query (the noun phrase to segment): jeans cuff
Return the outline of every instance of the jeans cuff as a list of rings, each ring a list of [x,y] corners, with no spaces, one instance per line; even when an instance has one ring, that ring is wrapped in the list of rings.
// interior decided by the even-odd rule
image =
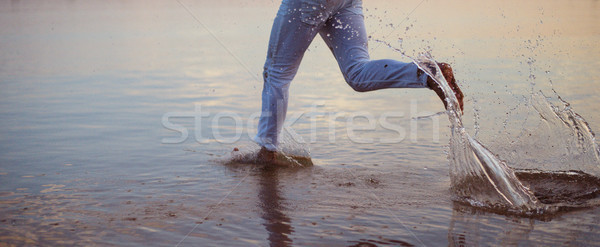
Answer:
[[[276,151],[277,149],[276,145],[269,141],[265,138],[259,137],[258,135],[251,139],[260,146],[270,151]]]

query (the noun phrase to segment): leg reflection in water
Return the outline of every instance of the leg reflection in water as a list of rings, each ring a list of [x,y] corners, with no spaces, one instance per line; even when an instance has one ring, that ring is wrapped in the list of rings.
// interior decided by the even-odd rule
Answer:
[[[448,246],[478,246],[482,245],[503,246],[530,245],[536,245],[534,236],[530,241],[530,236],[535,227],[535,219],[508,215],[502,215],[484,211],[477,208],[454,202],[452,216],[450,223],[448,234]]]
[[[280,168],[270,167],[264,167],[259,172],[259,182],[260,186],[259,191],[259,206],[263,211],[261,216],[264,221],[263,224],[269,235],[268,239],[270,243],[270,246],[292,246],[292,240],[288,237],[293,231],[291,224],[290,218],[283,213],[285,209],[283,205],[285,200],[280,194],[278,176]]]

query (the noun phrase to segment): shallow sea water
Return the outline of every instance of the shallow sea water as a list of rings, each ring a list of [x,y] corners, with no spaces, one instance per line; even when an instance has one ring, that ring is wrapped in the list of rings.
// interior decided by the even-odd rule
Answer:
[[[355,93],[345,83],[332,56],[320,38],[315,39],[290,90],[289,119],[296,120],[289,129],[308,143],[289,146],[296,149],[309,148],[314,167],[267,169],[252,165],[225,164],[234,146],[247,153],[258,148],[248,140],[253,135],[260,103],[261,75],[271,23],[279,2],[262,1],[229,1],[146,1],[142,2],[66,1],[39,2],[7,1],[0,2],[0,210],[0,245],[11,245],[222,246],[331,246],[548,245],[597,245],[600,241],[600,208],[587,208],[542,218],[529,218],[494,213],[452,202],[448,162],[449,123],[435,94],[426,89],[386,90],[368,93]],[[498,3],[461,1],[450,3],[439,1],[368,1],[363,5],[373,58],[407,59],[375,40],[383,40],[411,55],[428,50],[437,60],[450,62],[466,97],[463,120],[466,130],[502,159],[510,160],[526,155],[528,150],[511,142],[524,126],[519,114],[512,114],[533,92],[554,90],[596,130],[600,130],[599,102],[600,4],[596,1],[513,1]],[[164,116],[170,123],[188,129],[187,139],[171,144],[183,134],[165,127]]]

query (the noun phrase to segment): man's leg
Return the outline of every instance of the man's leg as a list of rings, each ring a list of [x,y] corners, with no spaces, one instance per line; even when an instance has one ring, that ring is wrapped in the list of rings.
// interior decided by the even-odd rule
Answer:
[[[364,19],[362,13],[362,0],[348,0],[349,4],[345,6],[328,20],[320,31],[320,34],[332,51],[347,82],[354,90],[363,92],[387,88],[429,88],[435,91],[447,107],[445,96],[437,84],[417,67],[414,63],[405,63],[390,59],[378,60],[370,60],[367,45],[368,40],[364,24]],[[450,65],[443,63],[439,65],[443,74],[458,100],[461,111],[463,108],[463,94],[455,80]]]
[[[306,11],[313,11],[312,7],[308,8],[302,1],[284,0],[281,5],[274,22],[271,32],[266,62],[265,63],[263,77],[264,81],[262,95],[262,112],[258,126],[258,132],[254,140],[264,148],[270,151],[275,151],[278,144],[278,137],[284,123],[288,102],[288,93],[289,85],[297,71],[303,56],[306,50],[316,35],[319,26],[323,23],[313,18]]]
[[[354,90],[362,92],[376,90],[386,88],[427,88],[427,75],[418,72],[418,67],[413,63],[405,63],[394,60],[387,59],[381,60],[370,60],[367,43],[368,39],[365,28],[360,1],[353,1],[354,3],[349,5],[338,12],[330,19],[325,23],[324,27],[320,30],[320,34],[332,51],[347,82]]]

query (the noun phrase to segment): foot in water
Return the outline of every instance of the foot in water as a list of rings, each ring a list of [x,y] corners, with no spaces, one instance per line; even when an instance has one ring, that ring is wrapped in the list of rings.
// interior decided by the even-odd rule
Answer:
[[[463,100],[464,96],[462,92],[458,86],[454,77],[452,69],[450,65],[446,63],[438,63],[439,68],[440,67],[442,74],[448,83],[450,87],[453,91],[458,101],[462,113],[464,108],[463,104]],[[430,77],[428,77],[427,82],[428,87],[435,91],[442,101],[444,103],[445,109],[448,109],[447,102],[443,91],[441,87]]]
[[[283,154],[276,151],[271,151],[263,147],[257,152],[256,157],[257,162],[268,165],[273,166],[280,166],[284,167],[297,166],[313,166],[312,160],[308,157],[292,156],[294,155],[287,156]]]
[[[271,151],[263,147],[261,147],[261,148],[257,154],[257,161],[261,162],[262,163],[271,163],[276,160],[276,151]]]

